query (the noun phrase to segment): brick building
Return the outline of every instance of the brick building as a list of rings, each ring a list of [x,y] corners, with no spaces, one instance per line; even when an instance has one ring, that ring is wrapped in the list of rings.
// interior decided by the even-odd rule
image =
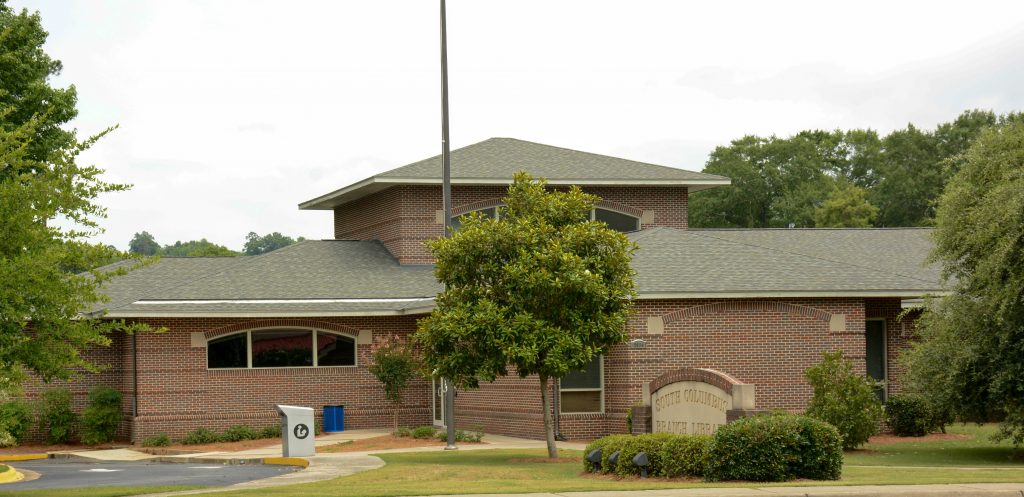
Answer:
[[[927,229],[702,230],[687,228],[688,195],[729,182],[728,178],[497,137],[451,153],[454,215],[477,211],[494,216],[514,172],[523,169],[555,186],[575,184],[603,199],[591,216],[627,233],[640,247],[634,258],[639,298],[629,329],[630,339],[555,386],[560,433],[572,440],[625,431],[627,412],[644,398],[644,386],[663,373],[685,367],[710,367],[757,386],[757,407],[801,410],[811,395],[802,373],[827,351],[843,350],[859,369],[885,381],[888,394],[900,390],[896,358],[909,336],[910,318],[898,318],[910,301],[941,290],[937,269],[923,265],[930,246]],[[198,427],[221,429],[238,424],[264,426],[278,423],[273,404],[345,405],[346,428],[390,427],[393,409],[367,368],[374,346],[390,336],[408,337],[439,291],[423,241],[443,235],[439,156],[391,170],[300,204],[300,208],[331,210],[334,214],[334,240],[304,242],[260,256],[229,258],[166,258],[113,280],[107,287],[106,318],[144,321],[167,331],[117,337],[110,348],[89,352],[108,369],[71,385],[80,404],[92,384],[104,383],[124,392],[125,435],[135,441],[164,432],[175,438]],[[543,436],[538,382],[512,377],[457,395],[456,424],[460,427],[538,438]],[[442,407],[434,381],[419,379],[412,385],[399,412],[404,425],[440,424]]]

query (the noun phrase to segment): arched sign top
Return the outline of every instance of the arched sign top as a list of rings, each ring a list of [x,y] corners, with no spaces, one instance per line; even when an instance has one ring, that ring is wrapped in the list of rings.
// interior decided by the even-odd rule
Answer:
[[[686,434],[712,434],[729,420],[731,412],[754,409],[754,385],[741,383],[729,375],[715,370],[700,368],[685,368],[663,374],[650,383],[652,426],[654,432],[666,432]]]

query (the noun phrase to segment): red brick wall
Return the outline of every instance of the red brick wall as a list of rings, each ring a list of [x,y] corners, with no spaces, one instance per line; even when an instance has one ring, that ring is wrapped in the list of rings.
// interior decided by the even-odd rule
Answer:
[[[442,226],[437,223],[436,212],[442,208],[441,187],[434,185],[398,185],[338,207],[334,212],[334,231],[336,239],[381,240],[401,264],[429,264],[433,261],[423,241],[443,236]],[[652,211],[653,219],[642,228],[661,226],[687,229],[687,187],[609,187],[584,187],[587,192],[596,194],[609,203],[609,207],[627,210],[639,215],[644,211]],[[508,189],[503,186],[474,186],[454,185],[452,191],[453,211],[457,213],[497,205]]]
[[[645,348],[630,348],[627,344],[616,345],[604,360],[605,412],[601,414],[566,414],[561,417],[561,433],[571,439],[589,439],[615,432],[626,432],[626,413],[635,404],[642,401],[642,387],[663,373],[685,367],[712,368],[729,374],[743,382],[756,384],[757,408],[803,410],[813,393],[802,375],[805,370],[820,361],[823,352],[842,350],[860,372],[865,372],[865,303],[864,299],[845,299],[671,300],[638,302],[636,315],[629,325],[630,338],[643,338],[647,343]],[[494,384],[484,385],[478,390],[460,393],[457,405],[457,425],[467,428],[480,427],[492,432],[539,438],[543,436],[537,379],[504,378]],[[874,313],[899,307],[899,299],[871,299],[870,307]],[[647,317],[666,316],[664,334],[647,334]],[[830,332],[829,319],[832,314],[845,314],[846,331]],[[894,345],[889,353],[896,354],[899,347]]]

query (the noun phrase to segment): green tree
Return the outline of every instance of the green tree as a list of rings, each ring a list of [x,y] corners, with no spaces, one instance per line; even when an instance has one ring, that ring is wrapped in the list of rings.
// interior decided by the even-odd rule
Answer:
[[[951,293],[945,297],[932,299],[918,322],[919,341],[910,353],[911,377],[926,377],[923,385],[941,391],[926,394],[945,402],[963,420],[986,420],[995,415],[1002,415],[1001,437],[1010,439],[1017,445],[1024,443],[1024,122],[1009,122],[1001,126],[984,130],[966,153],[956,158],[951,166],[958,171],[948,184],[938,203],[932,260],[940,262],[951,286]],[[926,356],[943,363],[945,368],[923,363]]]
[[[585,220],[598,199],[574,187],[566,191],[546,191],[546,182],[517,172],[497,220],[474,214],[463,218],[461,229],[450,238],[427,242],[437,263],[436,276],[447,288],[437,298],[437,309],[420,321],[415,340],[422,346],[427,369],[464,387],[472,388],[512,372],[524,378],[535,374],[539,380],[548,454],[556,457],[550,398],[551,381],[584,367],[594,356],[627,339],[625,325],[635,293],[630,259],[635,246],[625,235],[610,229],[602,223]]]
[[[293,244],[299,241],[303,241],[304,237],[299,237],[297,240],[287,236],[285,236],[278,232],[274,232],[260,237],[256,232],[250,232],[246,237],[246,242],[243,249],[245,254],[250,256],[264,254]]]
[[[56,378],[68,378],[74,370],[96,371],[96,367],[78,353],[81,349],[109,344],[108,334],[121,329],[136,330],[142,326],[125,326],[120,322],[85,318],[103,299],[97,287],[120,272],[76,274],[78,269],[96,267],[120,254],[105,246],[87,243],[87,238],[101,232],[96,220],[105,217],[105,210],[95,202],[98,194],[126,190],[128,185],[106,183],[99,179],[101,169],[76,165],[75,158],[98,138],[49,154],[50,162],[39,162],[29,158],[31,140],[35,133],[31,123],[10,132],[0,127],[0,279],[0,343],[0,377],[15,384],[26,368],[35,372],[47,381]],[[59,217],[66,222],[55,222]]]
[[[152,256],[157,255],[161,248],[152,235],[146,231],[135,234],[129,244],[129,252],[132,253],[144,256]]]
[[[863,228],[870,227],[879,210],[866,200],[866,191],[862,188],[846,182],[838,182],[833,190],[814,214],[815,227],[852,228]]]
[[[49,79],[60,74],[62,67],[61,61],[52,59],[42,48],[49,34],[42,28],[39,12],[31,13],[24,9],[18,12],[8,6],[5,0],[0,0],[0,107],[5,113],[0,122],[0,129],[8,133],[31,133],[24,142],[26,149],[24,157],[28,161],[45,162],[54,151],[72,149],[75,142],[75,133],[60,127],[73,119],[77,114],[76,106],[77,96],[74,86],[62,89],[49,86]]]
[[[156,255],[178,257],[224,257],[237,256],[241,254],[224,246],[218,245],[203,238],[197,241],[195,240],[185,242],[177,241],[172,245],[165,245]]]
[[[399,418],[398,409],[401,405],[403,396],[410,382],[416,375],[419,368],[419,362],[408,343],[402,343],[396,340],[391,340],[382,344],[373,353],[373,363],[369,368],[370,373],[384,386],[385,398],[395,404],[394,415],[394,430],[397,431]]]
[[[836,427],[843,438],[843,448],[853,449],[867,442],[870,436],[875,433],[883,414],[882,406],[875,393],[877,386],[874,381],[865,376],[854,373],[852,363],[843,357],[842,351],[825,353],[822,362],[805,371],[805,376],[812,387],[814,392],[806,412],[808,416],[824,421]]]

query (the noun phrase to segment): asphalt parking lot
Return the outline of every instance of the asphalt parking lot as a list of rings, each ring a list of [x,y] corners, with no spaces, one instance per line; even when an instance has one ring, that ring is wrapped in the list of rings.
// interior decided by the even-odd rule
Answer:
[[[97,462],[61,459],[45,459],[7,463],[25,474],[25,470],[40,473],[39,479],[2,485],[2,490],[54,489],[59,488],[111,486],[149,486],[172,485],[223,486],[295,472],[297,467],[259,464],[232,465],[150,462],[146,461],[130,462]]]

